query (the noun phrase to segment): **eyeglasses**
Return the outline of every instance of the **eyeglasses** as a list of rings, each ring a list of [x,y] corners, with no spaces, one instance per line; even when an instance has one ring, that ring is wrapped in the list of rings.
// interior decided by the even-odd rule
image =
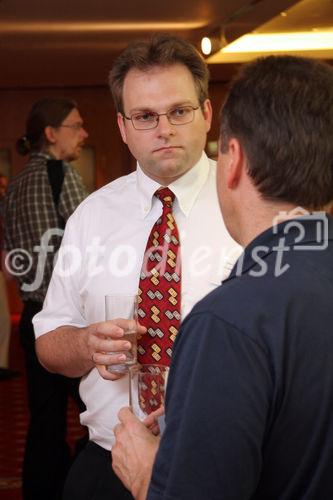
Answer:
[[[66,125],[61,125],[58,127],[71,128],[73,130],[78,132],[84,128],[84,125],[80,123],[76,123],[72,124]]]
[[[159,122],[160,116],[166,116],[170,124],[175,125],[184,125],[192,122],[194,118],[194,112],[200,107],[188,106],[182,106],[174,108],[170,110],[165,113],[158,113],[149,111],[136,113],[132,114],[130,117],[123,115],[124,118],[131,121],[134,128],[138,130],[145,130],[152,129],[156,128]]]

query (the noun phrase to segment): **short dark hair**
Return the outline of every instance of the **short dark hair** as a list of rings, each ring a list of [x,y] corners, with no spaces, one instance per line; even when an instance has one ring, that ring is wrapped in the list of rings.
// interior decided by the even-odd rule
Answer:
[[[230,137],[236,137],[242,145],[248,162],[248,173],[259,191],[265,199],[284,201],[310,208],[317,208],[323,206],[333,198],[333,67],[311,59],[288,56],[269,56],[255,61],[244,66],[232,84],[221,112],[221,151],[225,152]]]
[[[109,82],[115,105],[117,111],[123,114],[123,89],[124,81],[128,72],[133,68],[143,71],[148,71],[156,66],[170,66],[176,64],[183,64],[191,73],[193,77],[200,105],[202,107],[204,102],[208,97],[208,89],[209,73],[207,65],[199,53],[192,44],[181,38],[167,34],[156,34],[148,41],[139,41],[131,43],[116,60],[109,75]]]
[[[28,116],[26,123],[26,131],[24,135],[17,140],[16,147],[18,154],[25,155],[31,152],[41,150],[45,144],[46,140],[44,131],[47,126],[58,127],[61,125],[64,120],[73,109],[77,108],[77,104],[74,100],[61,97],[46,97],[35,102]]]

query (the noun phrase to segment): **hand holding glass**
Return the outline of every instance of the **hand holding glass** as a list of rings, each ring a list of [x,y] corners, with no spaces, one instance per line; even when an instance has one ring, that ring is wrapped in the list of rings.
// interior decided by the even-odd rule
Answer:
[[[137,303],[138,303],[136,294],[128,295],[114,294],[105,296],[105,320],[113,320],[119,318],[131,320],[130,325],[128,330],[125,330],[124,335],[121,340],[125,340],[131,342],[131,349],[126,351],[109,352],[108,354],[126,354],[126,359],[124,363],[110,365],[106,368],[112,373],[124,373],[128,372],[129,366],[135,365],[137,360]]]
[[[167,381],[169,371],[169,367],[163,365],[151,364],[134,365],[129,369],[130,391],[130,405],[134,414],[141,420],[143,420],[151,413],[164,405]]]

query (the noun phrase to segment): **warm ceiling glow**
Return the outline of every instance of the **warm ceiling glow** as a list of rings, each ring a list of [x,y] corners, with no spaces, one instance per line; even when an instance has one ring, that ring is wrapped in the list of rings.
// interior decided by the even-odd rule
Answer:
[[[277,52],[321,50],[333,49],[333,30],[327,31],[305,32],[280,33],[264,34],[249,34],[241,37],[219,51],[223,54],[226,53],[267,52]]]
[[[185,30],[202,28],[204,23],[188,21],[190,22],[94,22],[96,21],[88,22],[0,22],[0,30],[1,34],[12,33],[18,32],[23,33],[54,32],[109,32],[132,31],[160,31]]]

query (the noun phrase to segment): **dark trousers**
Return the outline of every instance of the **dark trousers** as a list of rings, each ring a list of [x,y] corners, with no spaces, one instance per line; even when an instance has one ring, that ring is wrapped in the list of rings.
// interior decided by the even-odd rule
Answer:
[[[133,500],[131,493],[126,489],[113,471],[111,464],[111,453],[93,442],[89,441],[85,448],[79,454],[71,468],[65,484],[63,500]]]
[[[32,322],[33,316],[42,309],[42,303],[31,301],[25,303],[19,326],[20,337],[25,355],[27,379],[28,399],[30,418],[24,457],[22,479],[23,496],[24,500],[57,500],[61,499],[64,481],[71,464],[70,450],[66,441],[67,421],[67,405],[69,392],[74,393],[75,399],[79,402],[77,379],[68,379],[60,375],[51,374],[42,367],[37,358],[35,350],[35,340]]]

